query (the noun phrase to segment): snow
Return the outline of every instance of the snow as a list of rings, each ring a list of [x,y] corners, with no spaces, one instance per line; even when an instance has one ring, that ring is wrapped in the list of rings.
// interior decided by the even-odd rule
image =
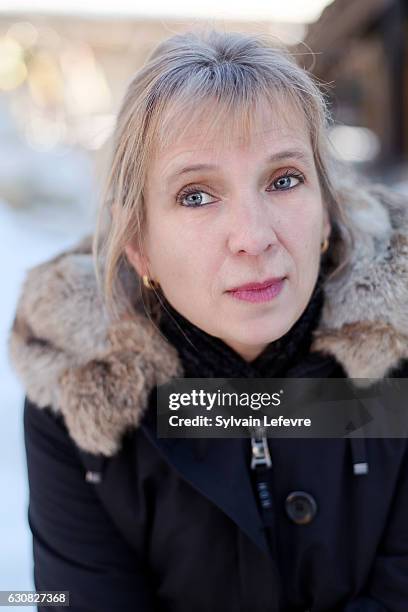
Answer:
[[[7,342],[21,285],[27,269],[49,258],[71,245],[93,230],[95,211],[95,188],[92,177],[92,162],[83,152],[70,150],[47,152],[31,151],[16,139],[2,138],[6,130],[10,133],[10,124],[4,125],[4,112],[0,128],[0,193],[4,194],[3,185],[11,186],[15,183],[20,200],[12,206],[5,200],[0,199],[0,256],[2,280],[2,291],[0,305],[0,370],[1,374],[0,401],[0,486],[2,502],[0,506],[0,590],[33,590],[32,543],[27,517],[28,503],[28,492],[22,419],[24,391],[8,360]],[[25,610],[36,610],[26,606]]]

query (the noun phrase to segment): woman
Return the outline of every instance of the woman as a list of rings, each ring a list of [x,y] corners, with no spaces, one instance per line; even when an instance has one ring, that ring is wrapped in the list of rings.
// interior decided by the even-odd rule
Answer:
[[[156,432],[156,388],[174,378],[366,377],[376,379],[407,375],[407,203],[381,187],[342,186],[334,176],[327,145],[327,115],[323,96],[308,74],[263,37],[212,31],[177,35],[159,45],[129,85],[117,122],[111,173],[96,234],[73,249],[30,270],[22,290],[10,339],[10,355],[26,389],[24,423],[30,493],[28,517],[33,536],[35,586],[39,590],[69,590],[71,610],[218,611],[405,612],[408,608],[408,462],[406,439],[207,439],[161,439]],[[272,521],[257,495],[257,476],[250,463],[259,451],[273,506]]]

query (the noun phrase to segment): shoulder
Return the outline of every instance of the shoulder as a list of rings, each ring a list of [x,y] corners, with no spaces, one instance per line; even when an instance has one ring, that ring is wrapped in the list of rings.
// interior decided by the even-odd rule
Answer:
[[[52,406],[47,406],[40,408],[25,395],[23,417],[24,439],[29,475],[42,473],[49,483],[56,483],[62,478],[66,478],[85,490],[85,486],[79,482],[94,484],[100,484],[109,461],[117,462],[117,469],[123,474],[131,469],[133,476],[143,476],[135,468],[136,456],[143,473],[146,464],[153,468],[157,460],[156,453],[152,452],[151,444],[146,441],[142,429],[126,431],[122,437],[120,451],[110,457],[101,453],[89,452],[80,447],[72,436],[61,413],[54,410]]]
[[[51,454],[59,453],[64,459],[75,458],[75,446],[69,435],[63,418],[61,414],[54,411],[51,406],[40,408],[25,395],[24,402],[23,419],[25,443],[27,448],[35,447],[42,448]]]
[[[337,191],[339,202],[350,224],[354,243],[341,273],[328,277],[324,284],[324,305],[312,349],[331,355],[340,363],[350,378],[371,378],[380,379],[387,376],[408,357],[408,198],[382,185],[368,185],[360,189],[357,184],[339,183]]]
[[[55,412],[51,406],[40,408],[26,396],[24,402],[23,422],[24,430],[24,440],[30,488],[45,493],[45,487],[55,487],[60,488],[65,480],[66,486],[74,482],[76,490],[81,489],[86,490],[86,471],[84,463],[81,459],[81,453],[68,431],[61,413]]]
[[[147,405],[148,395],[155,385],[164,383],[172,376],[181,375],[182,371],[175,349],[164,340],[151,324],[144,312],[136,310],[134,317],[115,320],[109,317],[98,288],[91,250],[91,242],[88,237],[76,247],[29,270],[22,287],[8,341],[9,358],[30,402],[28,412],[44,408],[62,417],[53,424],[57,427],[63,423],[78,448],[86,452],[111,456],[120,448],[122,435],[130,429],[138,427]]]

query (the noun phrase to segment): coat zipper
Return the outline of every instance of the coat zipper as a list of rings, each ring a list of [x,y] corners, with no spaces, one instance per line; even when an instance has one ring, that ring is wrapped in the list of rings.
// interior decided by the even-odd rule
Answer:
[[[272,494],[270,484],[270,471],[272,467],[272,462],[269,450],[267,438],[265,434],[265,429],[261,427],[251,429],[251,446],[252,450],[250,467],[254,474],[257,492],[263,520],[265,527],[273,527],[273,511]]]
[[[264,428],[259,427],[251,429],[251,468],[254,472],[258,495],[263,521],[266,528],[266,535],[274,558],[277,562],[276,536],[273,513],[273,503],[272,494],[270,486],[270,471],[272,467],[272,462],[267,439]],[[311,612],[310,607],[304,612]]]
[[[251,428],[251,462],[250,466],[254,476],[264,531],[274,565],[275,569],[275,575],[277,587],[276,600],[280,610],[282,593],[281,590],[283,584],[281,575],[278,566],[276,532],[274,514],[273,498],[271,488],[271,477],[272,461],[269,449],[268,442],[264,427]]]
[[[264,466],[268,468],[272,467],[272,463],[266,436],[264,428],[261,427],[252,429],[253,433],[251,437],[252,454],[251,461],[251,469],[255,469],[259,465]]]

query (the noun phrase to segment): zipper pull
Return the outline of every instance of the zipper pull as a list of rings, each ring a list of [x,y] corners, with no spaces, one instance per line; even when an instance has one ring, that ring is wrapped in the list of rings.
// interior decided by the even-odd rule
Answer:
[[[267,441],[267,438],[265,434],[265,428],[260,427],[253,430],[253,434],[251,437],[252,454],[251,465],[251,469],[256,469],[257,466],[263,466],[268,468],[272,467],[272,462]]]

